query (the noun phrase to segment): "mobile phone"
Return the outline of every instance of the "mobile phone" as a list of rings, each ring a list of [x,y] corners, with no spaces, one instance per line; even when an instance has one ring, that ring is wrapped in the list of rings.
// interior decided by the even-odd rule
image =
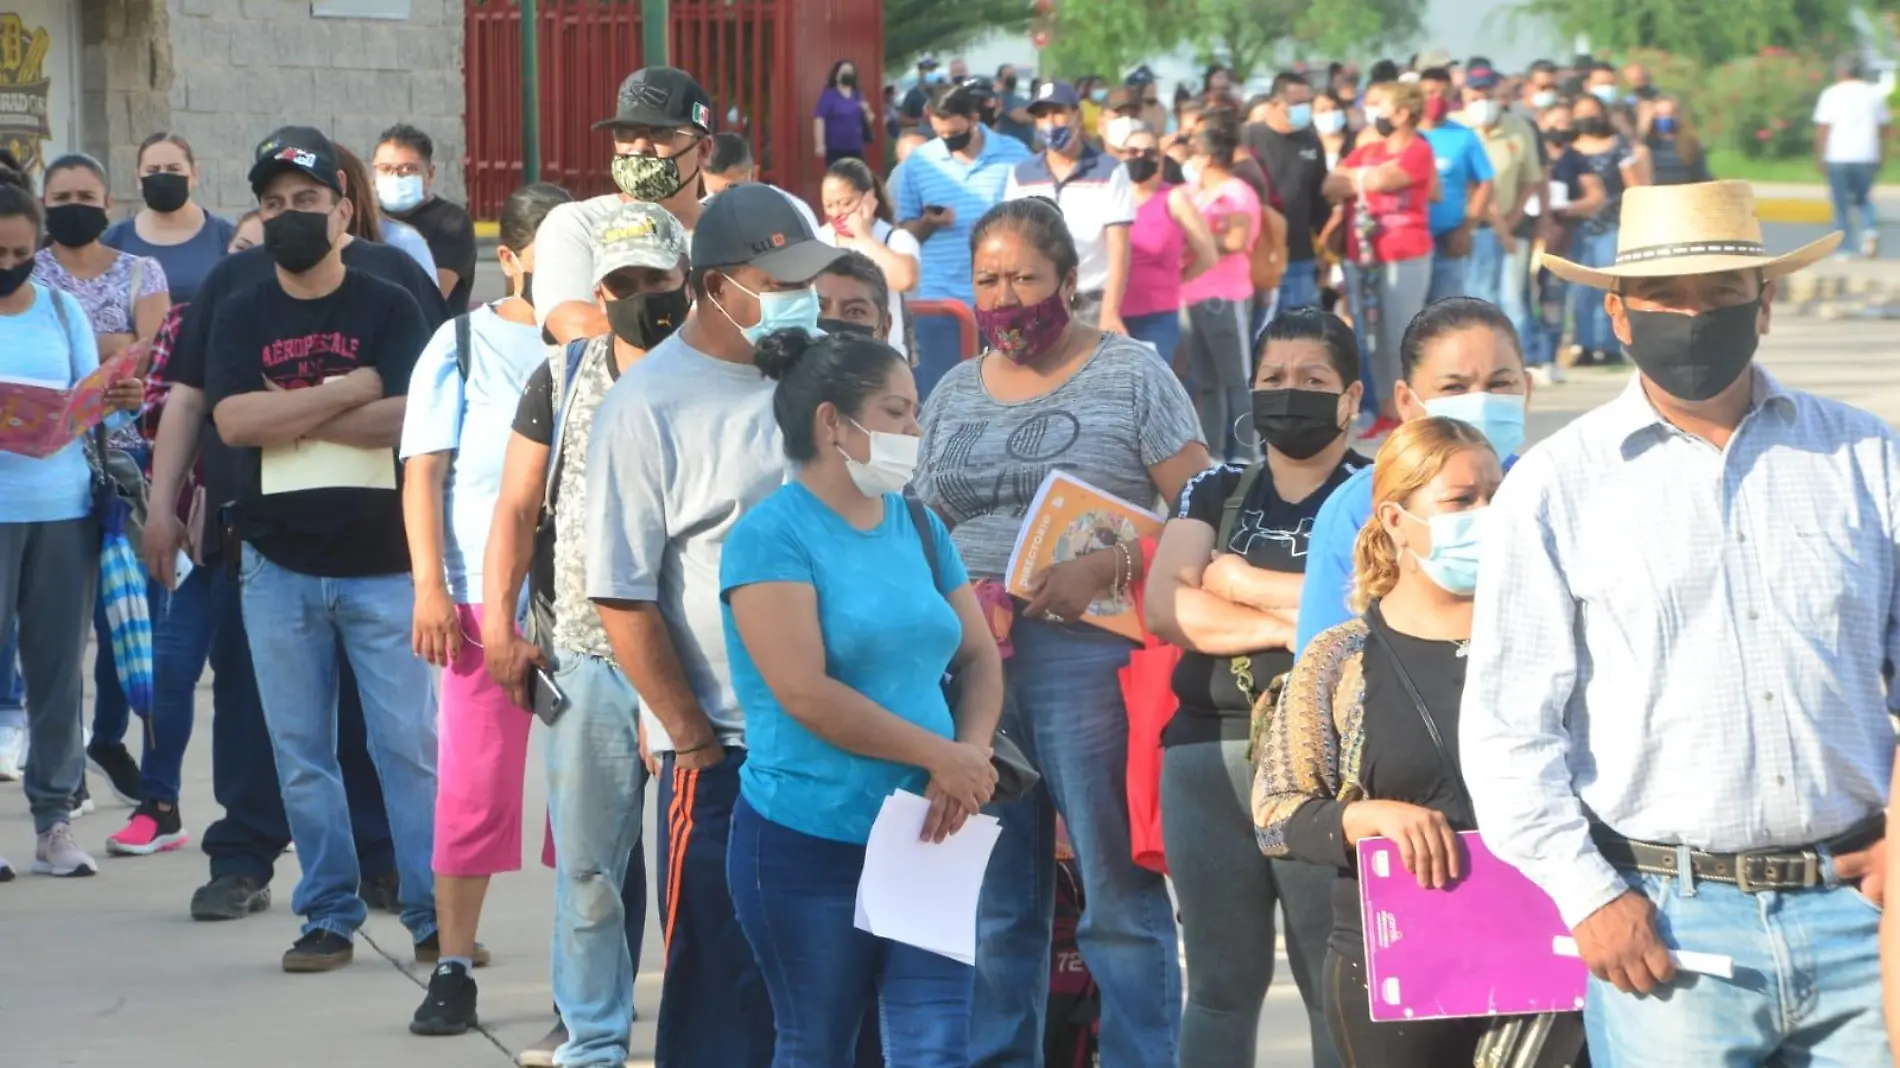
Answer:
[[[948,210],[944,205],[936,204],[925,204],[924,209],[926,214],[942,214]]]
[[[564,693],[545,669],[538,666],[533,668],[533,713],[546,724],[553,725],[567,707],[567,699]]]

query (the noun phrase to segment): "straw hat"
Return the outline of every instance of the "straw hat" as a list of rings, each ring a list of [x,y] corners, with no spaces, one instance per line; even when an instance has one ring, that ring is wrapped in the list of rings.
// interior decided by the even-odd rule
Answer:
[[[1591,268],[1547,254],[1542,264],[1561,279],[1602,289],[1615,289],[1619,279],[1687,276],[1742,270],[1760,271],[1771,280],[1808,267],[1836,250],[1844,236],[1838,231],[1788,254],[1773,257],[1764,246],[1751,185],[1744,181],[1729,180],[1685,185],[1632,187],[1623,195],[1617,255],[1611,267]]]

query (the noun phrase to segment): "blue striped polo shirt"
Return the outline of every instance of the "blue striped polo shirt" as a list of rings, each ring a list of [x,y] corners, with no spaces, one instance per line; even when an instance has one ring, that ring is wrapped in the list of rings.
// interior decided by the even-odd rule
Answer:
[[[1028,148],[1018,141],[981,126],[982,147],[973,163],[952,156],[940,138],[917,147],[892,176],[891,187],[897,219],[901,222],[922,218],[926,205],[950,207],[956,214],[956,225],[937,231],[922,243],[919,286],[913,295],[921,300],[957,300],[973,304],[969,239],[977,221],[1003,199],[1014,165],[1031,156]]]

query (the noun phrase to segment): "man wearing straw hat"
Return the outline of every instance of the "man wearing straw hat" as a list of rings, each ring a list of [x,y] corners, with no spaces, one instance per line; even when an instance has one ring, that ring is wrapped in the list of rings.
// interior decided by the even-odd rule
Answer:
[[[1585,1013],[1593,1064],[1661,1068],[1734,1064],[1887,1065],[1877,949],[1885,809],[1895,744],[1882,661],[1899,661],[1900,437],[1874,415],[1786,387],[1752,361],[1780,279],[1834,251],[1839,233],[1783,256],[1766,252],[1746,182],[1630,189],[1614,264],[1598,270],[1547,257],[1557,276],[1606,290],[1606,308],[1638,371],[1619,398],[1581,417],[1524,456],[1495,498],[1487,520],[1460,728],[1462,757],[1484,842],[1551,896],[1592,974]],[[1678,949],[1732,957],[1733,975],[1697,973],[1671,960]]]

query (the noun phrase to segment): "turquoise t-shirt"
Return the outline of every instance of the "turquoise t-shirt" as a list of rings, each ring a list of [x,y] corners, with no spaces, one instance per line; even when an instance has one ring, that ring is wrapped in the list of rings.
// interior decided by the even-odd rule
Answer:
[[[940,683],[962,640],[960,621],[944,596],[969,580],[946,528],[932,515],[930,524],[942,575],[935,589],[921,540],[902,496],[886,494],[884,520],[871,531],[858,531],[798,482],[780,488],[740,520],[726,541],[720,568],[724,628],[735,690],[746,719],[747,760],[740,774],[744,798],[766,819],[804,834],[844,842],[865,843],[884,799],[897,788],[921,793],[928,775],[921,769],[847,753],[802,727],[779,703],[756,668],[736,628],[727,596],[736,588],[768,581],[814,586],[829,675],[890,712],[942,736],[954,737],[954,722]]]

